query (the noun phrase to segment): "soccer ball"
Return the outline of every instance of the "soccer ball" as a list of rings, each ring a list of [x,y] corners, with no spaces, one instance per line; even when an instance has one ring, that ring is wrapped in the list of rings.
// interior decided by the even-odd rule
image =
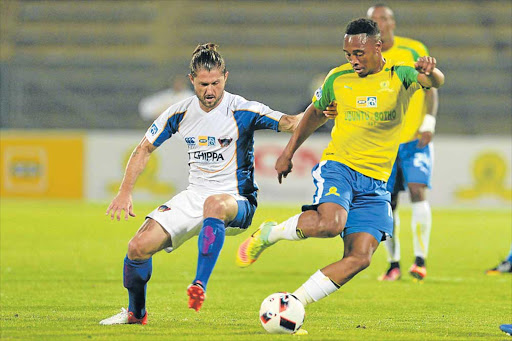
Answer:
[[[304,321],[305,311],[303,304],[293,295],[287,292],[281,292],[272,294],[263,300],[260,310],[260,321],[264,329],[268,332],[274,334],[290,334],[294,333],[300,329]]]

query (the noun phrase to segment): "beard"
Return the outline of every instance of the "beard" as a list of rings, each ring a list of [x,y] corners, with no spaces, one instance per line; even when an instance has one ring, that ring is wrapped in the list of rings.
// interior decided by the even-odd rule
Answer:
[[[206,108],[215,108],[219,103],[223,97],[222,94],[221,96],[217,98],[213,101],[208,101],[202,96],[197,96],[202,105]]]

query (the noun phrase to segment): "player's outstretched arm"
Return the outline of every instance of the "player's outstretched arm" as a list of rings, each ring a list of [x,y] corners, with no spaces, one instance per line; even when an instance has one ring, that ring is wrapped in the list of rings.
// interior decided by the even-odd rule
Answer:
[[[149,159],[150,155],[156,148],[144,137],[137,147],[134,150],[128,162],[122,182],[118,193],[109,206],[106,212],[106,215],[110,215],[111,220],[113,220],[115,216],[119,222],[122,211],[124,211],[124,217],[127,221],[129,216],[135,217],[135,214],[133,210],[132,193],[136,180],[145,168]]]
[[[285,115],[280,119],[279,124],[279,131],[293,133],[297,128],[305,113],[305,111],[297,115]],[[328,119],[319,121],[319,125],[315,130],[322,125],[329,119],[334,119],[337,115],[337,106],[335,101],[328,106],[326,108],[323,112],[324,116]]]
[[[293,168],[292,159],[295,152],[300,146],[316,129],[327,121],[327,118],[323,111],[318,109],[311,103],[306,110],[302,119],[293,133],[287,145],[277,160],[275,166],[275,168],[278,174],[278,180],[280,184],[282,182],[282,178],[287,176]]]
[[[280,120],[279,123],[278,128],[280,132],[289,132],[291,133],[295,131],[304,115],[304,112],[301,113],[296,115],[283,115]]]
[[[418,82],[425,87],[432,87],[437,88],[441,87],[444,83],[444,74],[440,70],[436,68],[436,58],[429,56],[419,57],[415,64],[416,69],[419,73],[418,78]]]

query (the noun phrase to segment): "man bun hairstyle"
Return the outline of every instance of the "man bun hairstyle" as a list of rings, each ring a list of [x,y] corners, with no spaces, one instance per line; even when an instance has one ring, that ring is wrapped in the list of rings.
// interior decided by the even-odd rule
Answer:
[[[348,35],[366,34],[368,36],[373,36],[380,40],[380,31],[376,22],[370,19],[364,18],[360,18],[351,21],[347,26],[345,33]]]
[[[193,52],[192,57],[190,64],[190,74],[194,77],[196,77],[199,70],[202,69],[209,71],[213,69],[218,69],[224,74],[226,73],[226,69],[225,62],[222,56],[217,51],[218,44],[212,43],[206,43],[204,44],[199,44]]]

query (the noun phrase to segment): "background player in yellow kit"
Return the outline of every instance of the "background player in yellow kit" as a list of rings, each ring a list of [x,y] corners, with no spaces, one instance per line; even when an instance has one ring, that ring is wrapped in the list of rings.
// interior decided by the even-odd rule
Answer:
[[[438,108],[438,97],[437,88],[419,90],[414,94],[410,101],[401,135],[400,145],[392,173],[387,184],[387,188],[391,193],[391,205],[394,216],[394,229],[393,238],[387,239],[384,243],[388,252],[389,269],[378,279],[392,281],[401,278],[400,261],[400,241],[399,237],[400,221],[397,208],[399,192],[404,190],[408,187],[412,204],[412,217],[411,222],[415,260],[409,271],[411,275],[420,280],[424,279],[427,274],[425,260],[428,254],[430,234],[432,225],[431,209],[426,197],[426,190],[431,187],[431,179],[433,164],[433,147],[432,142]],[[389,7],[383,4],[378,4],[368,8],[367,17],[377,22],[381,32],[382,48],[382,54],[384,58],[409,62],[416,62],[419,57],[429,55],[427,48],[420,41],[393,35],[396,25],[393,12]]]
[[[405,112],[412,94],[423,87],[440,87],[444,82],[444,76],[435,66],[437,61],[431,57],[420,57],[416,63],[409,64],[384,59],[381,52],[380,32],[376,22],[365,18],[350,21],[345,31],[343,51],[349,62],[330,71],[323,84],[316,92],[301,122],[277,161],[275,167],[280,181],[292,170],[292,157],[301,144],[322,124],[327,120],[322,111],[330,102],[337,101],[337,114],[331,140],[324,152],[320,163],[314,167],[312,173],[316,189],[312,205],[303,206],[303,212],[278,225],[274,222],[266,222],[249,238],[240,245],[237,256],[237,264],[243,267],[252,264],[266,248],[280,240],[297,240],[309,237],[329,238],[341,235],[344,241],[344,254],[342,259],[319,270],[308,279],[294,294],[305,306],[331,294],[362,270],[369,266],[371,259],[381,240],[392,234],[392,216],[389,193],[386,189],[386,182],[390,174],[400,141],[400,133]]]

